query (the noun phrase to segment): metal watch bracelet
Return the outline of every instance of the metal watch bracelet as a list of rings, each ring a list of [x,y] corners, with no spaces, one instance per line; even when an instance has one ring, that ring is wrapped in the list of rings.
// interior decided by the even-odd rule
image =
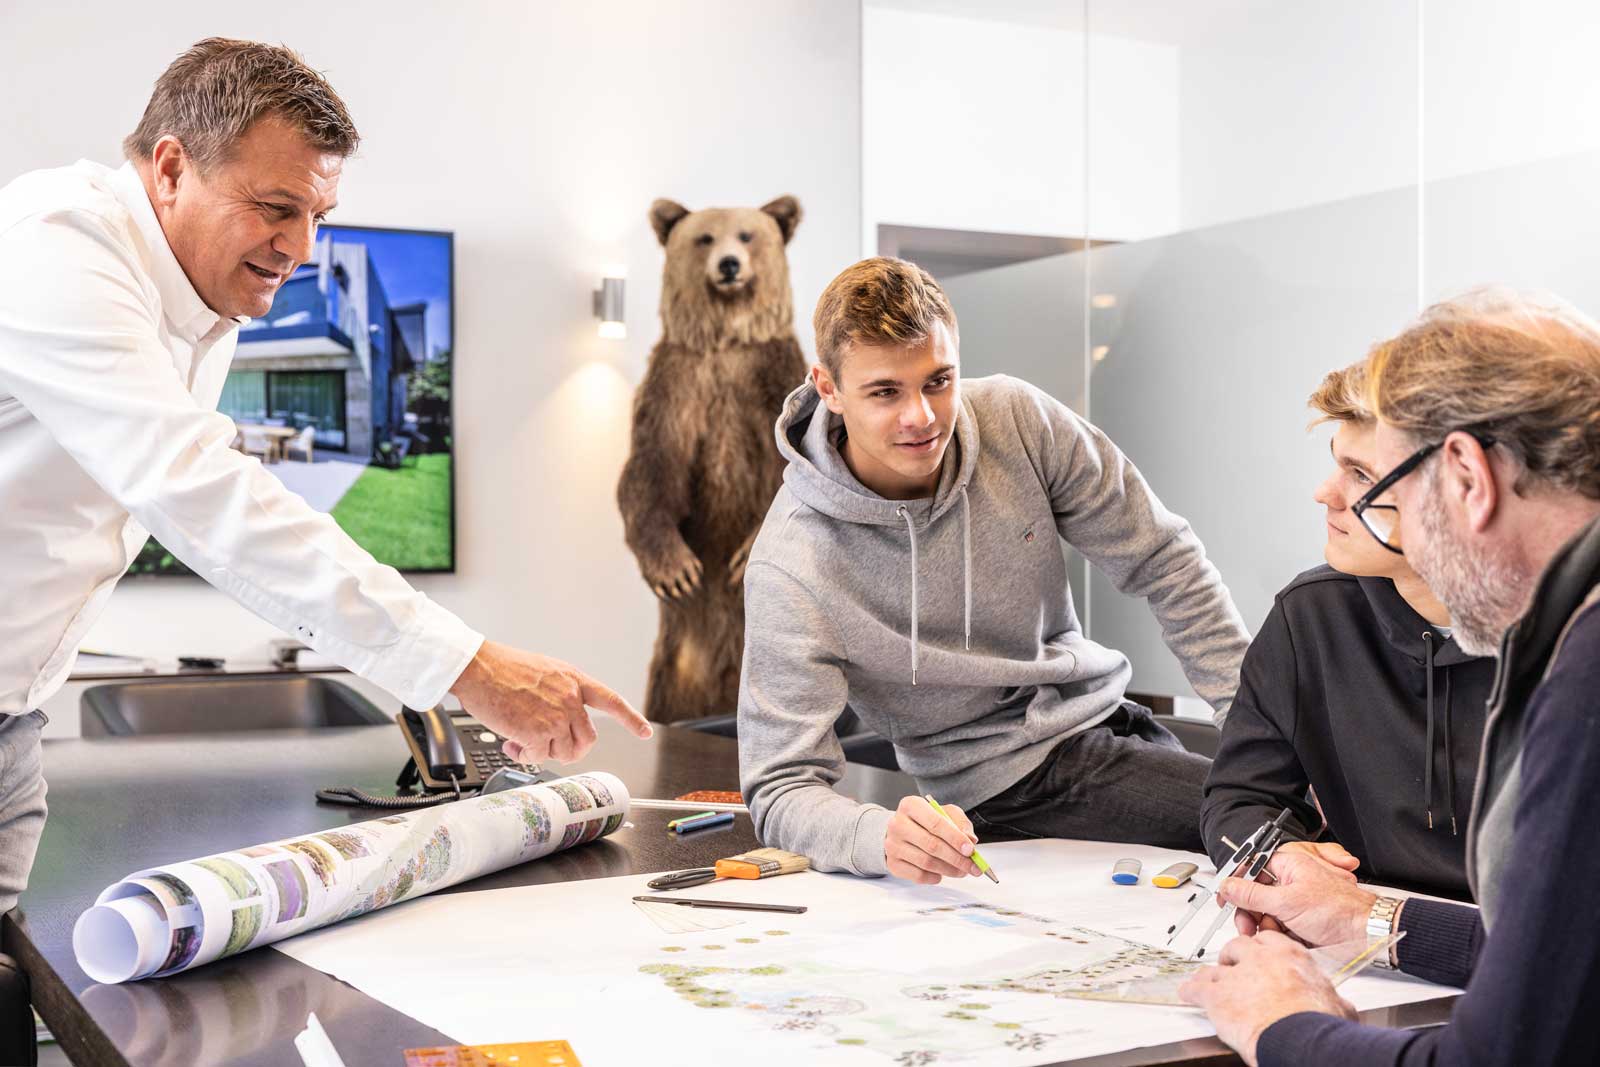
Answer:
[[[1392,934],[1396,915],[1404,899],[1379,895],[1376,899],[1369,913],[1366,925],[1366,932],[1369,940],[1386,938]],[[1383,969],[1397,969],[1397,959],[1394,951],[1395,945],[1390,945],[1387,950],[1373,960],[1373,966]]]

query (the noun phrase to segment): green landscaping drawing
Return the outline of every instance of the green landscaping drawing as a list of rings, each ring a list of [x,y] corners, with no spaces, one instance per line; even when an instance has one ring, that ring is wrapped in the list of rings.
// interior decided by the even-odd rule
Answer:
[[[660,958],[638,966],[639,973],[655,977],[689,1008],[759,1018],[772,1030],[816,1042],[810,1047],[849,1046],[877,1052],[893,1067],[999,1062],[997,1055],[1046,1053],[1069,1059],[1076,1029],[1062,1027],[1049,999],[1096,999],[1142,1002],[1121,993],[1149,979],[1179,981],[1199,965],[1171,953],[1041,914],[974,902],[918,909],[906,915],[906,929],[937,937],[926,925],[929,917],[961,924],[966,938],[986,929],[998,932],[1001,958],[1019,961],[1012,973],[967,975],[961,980],[894,983],[894,972],[875,969],[870,960],[855,964],[815,957],[783,940],[781,929],[730,939],[708,934],[705,943],[660,946]]]
[[[262,892],[253,875],[240,863],[218,856],[193,861],[193,865],[216,875],[226,888],[230,900],[237,902],[261,896]]]
[[[371,855],[366,839],[356,832],[331,830],[313,835],[316,839],[332,848],[347,861]]]
[[[305,857],[313,873],[325,888],[330,888],[334,885],[336,878],[335,874],[336,858],[326,846],[311,838],[280,842],[279,847],[296,853]]]
[[[569,813],[574,814],[595,807],[595,799],[588,791],[576,784],[574,780],[560,780],[546,783],[545,787],[558,794],[564,801]]]
[[[514,810],[524,826],[523,845],[525,849],[543,845],[548,842],[552,828],[551,815],[548,809],[533,797],[520,790],[510,790],[483,798],[481,802],[485,808]],[[621,814],[614,816],[620,826]]]

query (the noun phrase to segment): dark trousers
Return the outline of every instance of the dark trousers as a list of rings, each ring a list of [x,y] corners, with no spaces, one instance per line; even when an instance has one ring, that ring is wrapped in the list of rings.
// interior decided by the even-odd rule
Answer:
[[[981,840],[1069,838],[1136,843],[1203,852],[1198,826],[1203,786],[1212,760],[1190,752],[1141,705],[1126,701],[1108,720],[1061,742],[1036,770],[968,813]]]

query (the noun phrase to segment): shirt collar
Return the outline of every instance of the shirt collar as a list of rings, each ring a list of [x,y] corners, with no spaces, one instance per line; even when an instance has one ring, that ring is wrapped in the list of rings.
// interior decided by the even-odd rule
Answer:
[[[172,250],[147,195],[143,181],[130,161],[112,173],[112,185],[119,199],[129,211],[149,251],[149,269],[161,299],[164,313],[178,334],[192,343],[197,342],[225,321],[240,325],[248,321],[247,316],[225,320],[206,305],[188,278]]]

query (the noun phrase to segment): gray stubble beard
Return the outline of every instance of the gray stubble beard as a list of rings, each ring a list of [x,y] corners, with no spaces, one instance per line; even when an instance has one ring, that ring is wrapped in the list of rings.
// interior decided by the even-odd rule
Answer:
[[[1425,543],[1406,552],[1412,566],[1449,610],[1456,644],[1470,655],[1489,656],[1497,654],[1503,634],[1526,610],[1529,581],[1526,575],[1502,554],[1458,536],[1451,525],[1440,495],[1436,463],[1428,463],[1422,472],[1420,521]]]

